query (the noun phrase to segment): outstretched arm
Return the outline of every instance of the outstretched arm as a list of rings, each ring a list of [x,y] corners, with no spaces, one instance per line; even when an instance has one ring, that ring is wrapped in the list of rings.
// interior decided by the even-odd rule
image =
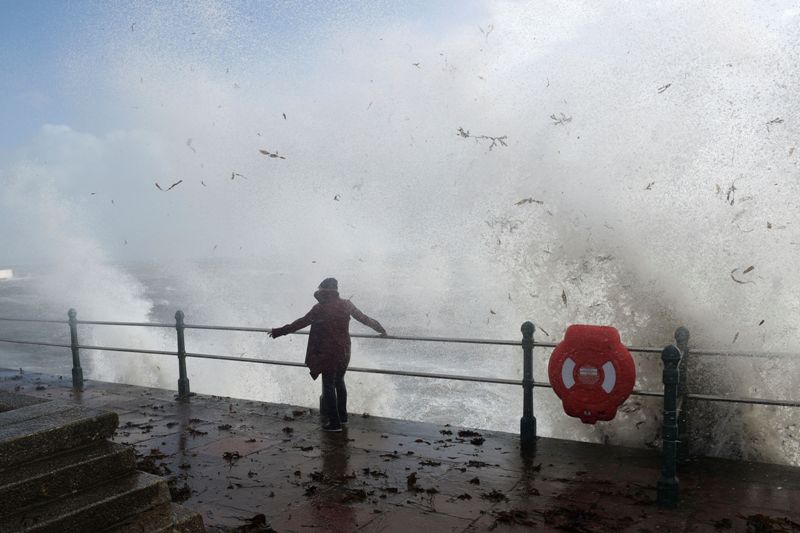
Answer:
[[[315,305],[305,316],[298,319],[291,323],[278,328],[273,329],[268,333],[273,339],[299,330],[311,324],[316,307]]]
[[[386,331],[380,323],[376,320],[366,315],[362,312],[351,302],[351,316],[363,324],[371,328],[379,333],[383,336],[387,335]]]

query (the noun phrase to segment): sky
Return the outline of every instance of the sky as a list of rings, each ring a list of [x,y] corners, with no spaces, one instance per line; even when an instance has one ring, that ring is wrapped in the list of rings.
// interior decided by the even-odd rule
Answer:
[[[757,324],[761,314],[791,315],[800,305],[789,295],[799,283],[791,264],[800,244],[796,90],[800,76],[800,9],[795,2],[580,2],[378,2],[367,5],[323,2],[5,2],[0,3],[0,70],[4,126],[0,132],[0,223],[4,228],[0,260],[4,265],[61,264],[80,254],[85,263],[227,259],[265,261],[329,272],[356,267],[391,280],[394,269],[422,263],[436,273],[421,281],[446,284],[457,278],[488,292],[548,294],[540,312],[561,313],[562,292],[587,303],[614,300],[601,318],[682,313],[702,323],[721,305],[754,309],[747,323]],[[783,340],[794,327],[779,319],[775,327]],[[746,287],[733,279],[750,266]]]

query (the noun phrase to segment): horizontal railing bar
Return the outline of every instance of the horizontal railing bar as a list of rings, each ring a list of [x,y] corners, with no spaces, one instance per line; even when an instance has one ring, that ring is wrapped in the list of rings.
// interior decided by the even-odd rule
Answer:
[[[5,339],[0,339],[0,342],[12,343],[21,344],[31,345],[48,346],[69,348],[71,346],[68,344],[63,344],[40,342]]]
[[[244,357],[228,356],[212,354],[191,353],[187,352],[185,357],[191,357],[195,358],[219,360],[237,361],[242,362],[262,364],[269,364],[281,366],[306,367],[304,363],[287,361],[260,359]]]
[[[232,326],[224,326],[206,325],[202,325],[184,324],[184,329],[203,329],[210,330],[233,331],[258,332],[264,333],[268,333],[272,330],[269,328],[244,327]]]
[[[652,397],[656,397],[663,398],[664,394],[663,391],[645,391],[634,389],[631,393],[631,395],[639,396]]]
[[[521,341],[481,339],[457,338],[433,337],[419,337],[411,336],[389,335],[384,336],[368,334],[351,334],[350,337],[363,338],[374,338],[392,340],[399,340],[429,342],[456,343],[469,344],[496,345],[517,346],[521,346]],[[302,335],[307,335],[310,333],[305,331],[295,332]]]
[[[164,323],[142,322],[124,322],[102,321],[93,321],[77,320],[76,323],[80,325],[99,325],[122,326],[130,326],[153,327],[159,327],[176,328],[176,323]]]
[[[78,348],[82,349],[104,351],[110,351],[134,353],[161,355],[169,355],[178,356],[177,352],[162,351],[156,350],[150,350],[127,348],[108,347],[102,346],[79,345]],[[71,347],[68,344],[67,347]]]
[[[411,377],[416,377],[474,382],[483,383],[488,383],[521,386],[522,380],[514,380],[498,378],[445,374],[392,370],[378,369],[355,367],[349,367],[348,371],[389,375],[393,375]]]
[[[778,400],[758,398],[724,397],[711,395],[695,394],[689,394],[688,399],[703,401],[734,403],[740,403],[758,405],[774,406],[793,407],[800,407],[800,400]]]
[[[8,321],[25,322],[48,323],[53,323],[66,324],[69,322],[65,320],[57,320],[39,319],[17,318],[10,318],[0,317],[0,321]]]
[[[521,341],[498,340],[473,339],[455,338],[429,337],[401,336],[393,335],[382,336],[378,335],[351,333],[350,336],[356,338],[365,338],[378,339],[435,342],[460,343],[501,345],[521,346]],[[258,332],[269,333],[272,329],[262,328],[203,325],[187,324],[183,327],[187,329],[200,329],[217,330]],[[304,335],[308,335],[309,331],[298,331],[291,334]]]
[[[358,367],[348,367],[347,371],[352,372],[373,373],[377,374],[396,375],[411,377],[418,377],[492,383],[517,385],[521,385],[521,380],[512,380],[497,378],[443,374],[368,368]],[[224,360],[284,366],[305,367],[305,363],[273,360],[226,356],[211,354],[186,353],[186,357],[190,357],[219,360]]]
[[[697,355],[710,356],[746,357],[767,358],[796,358],[800,359],[800,353],[782,352],[754,352],[740,351],[736,352],[713,350],[702,350],[690,348],[690,357]]]
[[[356,372],[403,376],[466,381],[511,385],[522,385],[522,380],[448,374],[418,372],[395,370],[358,367],[348,367],[347,371]],[[224,360],[298,367],[305,367],[305,363],[295,362],[227,356],[212,354],[187,353],[186,357],[190,357],[219,360]],[[663,396],[663,392],[643,391],[634,390],[631,394],[643,396],[654,396],[659,397]],[[534,387],[547,388],[553,388],[549,383],[534,381]]]

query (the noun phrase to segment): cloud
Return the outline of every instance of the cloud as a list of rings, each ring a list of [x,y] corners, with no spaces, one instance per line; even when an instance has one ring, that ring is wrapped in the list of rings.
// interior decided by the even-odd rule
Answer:
[[[338,269],[359,258],[389,265],[438,256],[452,270],[477,279],[499,264],[498,292],[546,278],[562,283],[574,266],[594,256],[614,256],[612,277],[626,273],[665,293],[670,306],[707,316],[706,306],[684,300],[700,293],[715,306],[732,299],[753,307],[760,297],[731,286],[726,273],[740,263],[788,254],[799,239],[791,224],[798,184],[790,179],[794,160],[786,158],[792,125],[764,126],[778,115],[789,117],[797,103],[771,77],[791,77],[792,67],[775,73],[772,58],[781,53],[782,39],[769,32],[741,31],[748,19],[767,21],[781,16],[742,3],[739,10],[712,3],[697,11],[680,2],[623,11],[579,2],[529,5],[494,1],[474,21],[441,22],[435,29],[414,18],[361,19],[353,12],[349,24],[315,28],[306,42],[300,28],[286,38],[306,52],[283,58],[273,53],[277,36],[231,8],[206,2],[190,17],[181,7],[149,6],[135,13],[136,29],[112,37],[96,52],[106,59],[91,65],[91,81],[104,80],[98,93],[128,128],[97,135],[46,125],[21,157],[79,210],[84,226],[113,257],[272,257],[277,249],[284,264],[307,264],[311,259]],[[656,252],[679,248],[687,252],[681,261],[662,262]],[[205,37],[219,45],[218,53],[190,44]],[[722,197],[734,182],[740,196],[734,207]],[[789,281],[793,274],[775,266],[771,279]],[[508,146],[491,146],[487,137],[505,136]],[[785,230],[768,231],[764,212]],[[166,194],[154,186],[184,181]],[[514,205],[529,196],[545,204]],[[488,295],[498,287],[484,282],[479,290]],[[258,150],[277,152],[286,159],[264,157]]]

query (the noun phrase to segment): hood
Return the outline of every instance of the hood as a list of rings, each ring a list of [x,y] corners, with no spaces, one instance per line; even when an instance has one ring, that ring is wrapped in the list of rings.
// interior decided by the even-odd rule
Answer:
[[[329,289],[319,289],[313,294],[319,303],[326,303],[335,300],[339,298],[339,294],[337,290]]]

